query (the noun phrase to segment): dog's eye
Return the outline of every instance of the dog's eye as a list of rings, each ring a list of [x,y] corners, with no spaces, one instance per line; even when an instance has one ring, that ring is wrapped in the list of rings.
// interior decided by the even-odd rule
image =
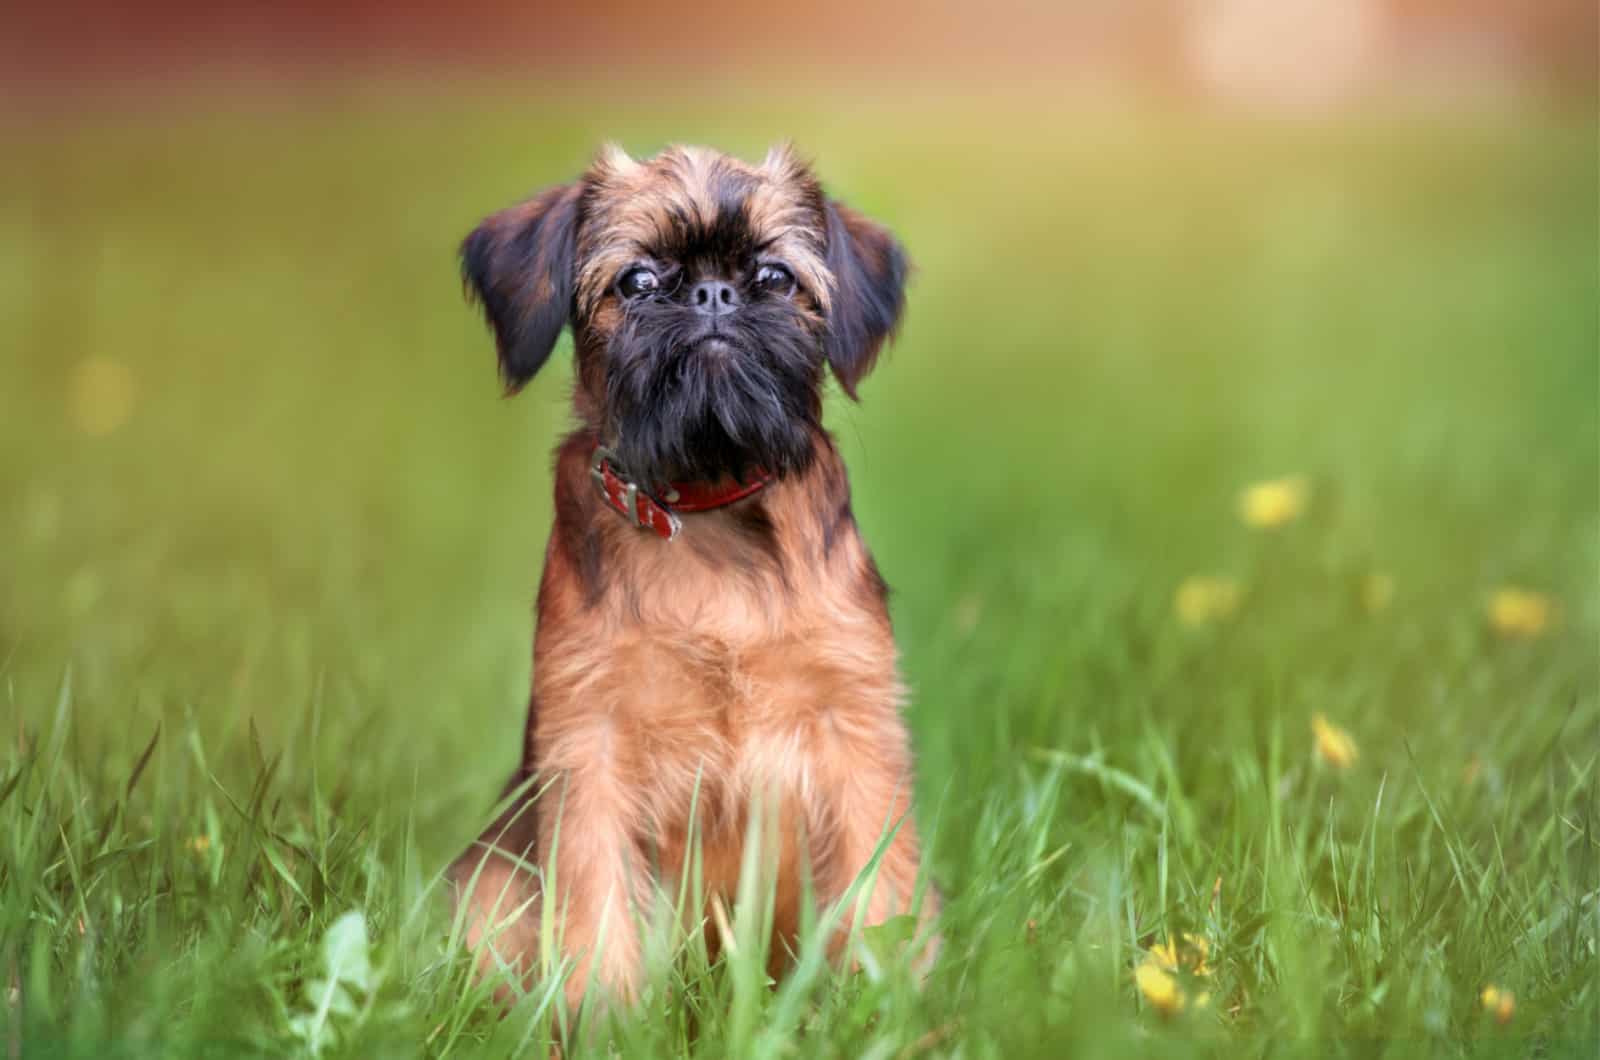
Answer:
[[[660,279],[654,271],[641,265],[625,271],[617,282],[618,291],[625,298],[635,298],[658,290],[661,285]]]
[[[756,274],[754,282],[757,289],[768,293],[786,294],[793,290],[796,281],[790,270],[785,266],[778,264],[768,264],[760,267]]]

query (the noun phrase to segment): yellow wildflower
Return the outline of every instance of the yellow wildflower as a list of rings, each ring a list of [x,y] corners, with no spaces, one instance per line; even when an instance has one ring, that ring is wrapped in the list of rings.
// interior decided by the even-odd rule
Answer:
[[[203,835],[198,835],[189,839],[186,844],[189,850],[198,855],[204,855],[210,850],[211,842],[209,836]]]
[[[1148,956],[1168,970],[1176,970],[1182,967],[1196,975],[1205,976],[1211,974],[1207,962],[1209,955],[1209,942],[1205,937],[1185,932],[1177,942],[1170,937],[1165,945],[1157,945],[1148,951]]]
[[[1180,974],[1198,978],[1211,975],[1206,962],[1209,952],[1209,943],[1204,937],[1186,933],[1176,941],[1169,937],[1167,944],[1151,947],[1135,971],[1136,984],[1148,1003],[1165,1017],[1184,1011],[1191,1002],[1197,1009],[1209,1006],[1211,996],[1208,990],[1186,991],[1180,980]]]
[[[137,388],[132,373],[122,361],[107,356],[89,356],[77,365],[70,379],[68,399],[68,413],[73,425],[83,433],[93,437],[105,436],[119,429],[132,416]]]
[[[1361,601],[1368,614],[1376,614],[1387,609],[1394,599],[1395,585],[1393,577],[1386,573],[1374,573],[1366,576],[1361,583]]]
[[[1353,738],[1346,730],[1329,722],[1325,715],[1319,712],[1313,715],[1311,722],[1316,744],[1316,751],[1323,761],[1337,769],[1347,769],[1359,758],[1359,750]]]
[[[1504,587],[1491,596],[1488,607],[1489,622],[1496,632],[1505,637],[1533,637],[1542,633],[1555,617],[1556,609],[1554,602],[1546,595],[1513,587]]]
[[[1177,978],[1153,961],[1147,959],[1141,962],[1136,970],[1136,983],[1148,1003],[1163,1015],[1170,1015],[1182,1010],[1186,1002],[1178,987]]]
[[[1233,579],[1222,576],[1195,575],[1185,579],[1179,586],[1175,594],[1174,605],[1179,618],[1185,625],[1198,626],[1230,617],[1237,609],[1241,595],[1239,587]]]
[[[1303,476],[1295,475],[1253,484],[1241,492],[1239,498],[1239,515],[1245,524],[1256,529],[1271,529],[1280,527],[1298,518],[1304,511],[1310,495],[1309,481]]]
[[[1491,984],[1483,988],[1480,999],[1483,1009],[1494,1016],[1501,1025],[1509,1023],[1515,1012],[1515,994]]]

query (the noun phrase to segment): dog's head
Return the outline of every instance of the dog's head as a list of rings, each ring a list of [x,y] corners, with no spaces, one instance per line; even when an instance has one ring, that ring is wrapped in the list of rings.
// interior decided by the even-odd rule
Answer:
[[[885,229],[826,196],[808,167],[786,148],[776,149],[757,167],[704,148],[674,146],[650,161],[636,161],[614,147],[603,151],[584,176],[488,217],[462,244],[463,274],[496,335],[502,377],[514,393],[545,363],[563,327],[572,326],[577,358],[577,405],[633,477],[648,482],[740,475],[758,466],[780,475],[804,469],[821,416],[821,385],[826,364],[851,397],[901,316],[907,262],[901,247]]]

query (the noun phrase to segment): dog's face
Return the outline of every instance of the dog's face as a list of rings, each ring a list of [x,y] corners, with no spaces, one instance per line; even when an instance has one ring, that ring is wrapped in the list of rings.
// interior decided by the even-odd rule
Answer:
[[[773,151],[759,167],[701,148],[672,148],[644,163],[611,148],[579,179],[487,218],[462,244],[463,273],[496,334],[501,370],[509,390],[521,388],[545,362],[561,330],[570,323],[576,343],[578,411],[601,433],[629,474],[644,482],[716,478],[761,467],[780,475],[805,469],[821,415],[821,387],[826,364],[851,397],[900,317],[907,264],[903,251],[886,230],[825,196],[811,171],[785,148]]]

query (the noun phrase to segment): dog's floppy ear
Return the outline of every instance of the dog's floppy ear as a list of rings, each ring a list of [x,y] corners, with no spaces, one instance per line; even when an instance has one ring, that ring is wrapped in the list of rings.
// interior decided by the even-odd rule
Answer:
[[[581,186],[577,183],[550,188],[532,198],[487,217],[462,243],[460,253],[463,280],[495,333],[501,374],[509,394],[518,391],[547,360],[557,339],[571,317],[575,283],[575,248]]]
[[[826,203],[827,263],[835,279],[824,352],[843,390],[854,400],[858,382],[870,371],[885,340],[892,336],[903,310],[905,281],[910,266],[903,249],[887,230],[851,208],[830,200]]]

